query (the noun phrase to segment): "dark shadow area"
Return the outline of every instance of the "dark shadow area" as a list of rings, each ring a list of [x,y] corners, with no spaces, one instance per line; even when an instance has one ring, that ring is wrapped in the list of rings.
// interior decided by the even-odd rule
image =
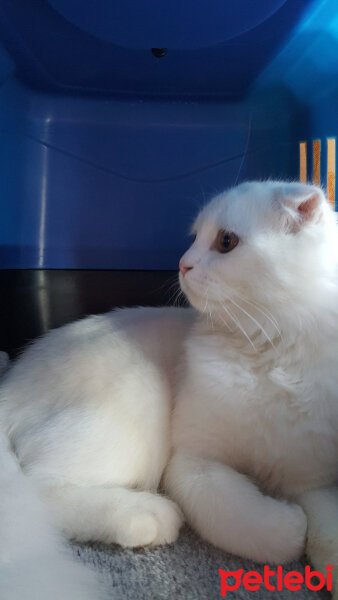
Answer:
[[[51,329],[91,314],[101,313],[117,307],[144,305],[153,306],[172,304],[175,300],[178,288],[176,271],[117,271],[57,270],[0,270],[0,350],[8,351],[12,358],[31,340]]]

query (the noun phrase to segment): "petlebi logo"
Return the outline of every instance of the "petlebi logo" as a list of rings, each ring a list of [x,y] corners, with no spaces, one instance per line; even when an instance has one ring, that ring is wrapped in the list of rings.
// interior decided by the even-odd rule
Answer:
[[[326,567],[326,574],[311,569],[308,564],[305,568],[305,574],[295,570],[284,573],[282,565],[272,570],[269,566],[265,565],[262,573],[252,570],[245,573],[243,568],[236,571],[227,571],[219,568],[219,572],[221,579],[221,596],[225,597],[228,592],[232,592],[238,590],[241,586],[249,591],[254,591],[258,590],[262,587],[270,591],[281,591],[285,588],[291,591],[299,591],[304,585],[308,590],[317,591],[327,588],[328,592],[332,590],[332,575],[333,565],[329,564]]]

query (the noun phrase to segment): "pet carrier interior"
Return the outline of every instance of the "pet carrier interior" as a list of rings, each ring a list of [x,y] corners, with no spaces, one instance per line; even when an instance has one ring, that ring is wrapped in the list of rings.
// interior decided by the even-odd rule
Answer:
[[[50,328],[90,312],[97,312],[117,305],[154,304],[169,301],[165,281],[176,272],[178,260],[188,243],[188,226],[197,208],[216,193],[243,180],[269,177],[312,180],[327,186],[331,203],[335,202],[335,136],[338,126],[338,17],[336,0],[226,0],[148,0],[144,3],[127,0],[2,0],[0,7],[0,174],[1,184],[0,253],[3,348],[14,353],[27,340]]]

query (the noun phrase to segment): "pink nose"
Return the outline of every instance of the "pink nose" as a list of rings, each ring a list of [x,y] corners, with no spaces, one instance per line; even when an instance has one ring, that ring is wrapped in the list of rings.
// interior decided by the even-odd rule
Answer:
[[[187,272],[193,268],[192,266],[188,266],[181,260],[180,259],[179,265],[179,269],[183,277],[184,277]]]

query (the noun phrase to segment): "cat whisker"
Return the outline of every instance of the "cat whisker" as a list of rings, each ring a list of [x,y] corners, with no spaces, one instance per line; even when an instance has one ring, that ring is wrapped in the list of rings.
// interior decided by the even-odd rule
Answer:
[[[212,330],[214,330],[214,324],[212,316],[212,311],[210,310],[208,311],[210,318]]]
[[[212,330],[214,329],[214,325],[212,317],[212,311],[208,308],[209,298],[209,288],[207,285],[206,292],[206,301],[205,308],[202,312],[206,311],[207,317],[207,319],[210,318],[210,322]]]
[[[175,287],[176,287],[171,294],[168,300],[168,303],[173,305],[174,306],[178,306],[179,301],[183,299],[185,300],[185,297],[180,287],[179,286],[179,282],[178,280],[171,285],[171,290]]]
[[[231,327],[224,319],[221,319],[222,321],[226,326],[229,331],[229,332],[233,333],[234,330]],[[209,280],[209,284],[207,287],[207,291],[208,295],[209,293],[210,286],[214,286],[214,292],[215,290],[214,282],[213,282]],[[233,322],[234,322],[236,328],[236,323],[232,315],[231,314],[229,309],[226,309],[228,310],[228,314],[232,321]],[[212,316],[212,312],[213,311],[209,310],[210,318],[212,323],[212,327],[214,328],[213,325]],[[221,306],[226,310],[222,304],[221,302]]]
[[[258,303],[251,301],[248,300],[241,295],[237,293],[236,292],[236,296],[243,302],[253,307],[266,317],[267,320],[271,322],[271,323],[275,328],[282,341],[283,337],[280,329],[279,328],[278,323],[274,316],[266,309],[264,310]]]
[[[168,294],[172,292],[173,289],[177,290],[179,285],[178,279],[177,278],[173,281],[171,281],[166,290],[165,290]],[[157,290],[161,290],[162,287],[162,290],[164,286],[163,285]],[[169,282],[165,282],[168,283],[169,283]]]
[[[175,306],[176,305],[176,301],[178,296],[180,292],[179,289],[177,289],[173,291],[168,299],[168,304]]]
[[[224,325],[229,329],[229,327],[226,321],[219,315],[218,316]],[[233,320],[231,316],[229,314],[229,317]]]
[[[207,321],[208,323],[210,316],[210,312],[208,309],[208,288],[207,288],[204,293],[205,303],[203,308],[201,312],[206,315]],[[211,320],[210,323],[211,325]]]
[[[268,334],[265,329],[262,325],[252,314],[248,312],[234,300],[230,299],[230,294],[232,295],[234,291],[229,288],[228,292],[229,295],[225,298],[240,310],[252,321],[253,321],[266,337],[267,341],[270,343],[273,348],[275,348],[275,345],[271,338]],[[273,326],[276,330],[281,340],[283,340],[282,334],[279,328],[276,320],[271,313],[267,312],[260,307],[257,303],[250,301],[241,296],[241,294],[235,293],[238,299],[252,306],[266,318]],[[234,315],[232,315],[233,319],[234,321]],[[222,301],[221,304],[224,308]],[[212,282],[209,283],[212,285]]]
[[[175,300],[175,305],[178,306],[190,306],[190,305],[184,293],[181,289],[179,289]]]
[[[207,288],[205,291],[205,304],[203,310],[202,308],[202,313],[205,313],[207,309],[208,303],[208,293],[209,289]]]
[[[245,314],[262,332],[273,348],[276,349],[275,345],[263,326],[261,325],[257,319],[256,319],[248,312],[236,302],[232,299],[230,299],[230,302]]]
[[[176,272],[175,275],[172,275],[161,284],[153,289],[152,292],[153,293],[159,292],[163,291],[169,293],[174,285],[178,284],[178,275]]]
[[[231,312],[228,307],[227,307],[223,304],[221,304],[222,307],[228,315],[238,328],[243,334],[249,342],[253,348],[255,352],[259,352],[258,351],[256,347],[247,333],[241,324],[238,318],[231,314]],[[223,319],[220,317],[223,323],[225,323]]]

